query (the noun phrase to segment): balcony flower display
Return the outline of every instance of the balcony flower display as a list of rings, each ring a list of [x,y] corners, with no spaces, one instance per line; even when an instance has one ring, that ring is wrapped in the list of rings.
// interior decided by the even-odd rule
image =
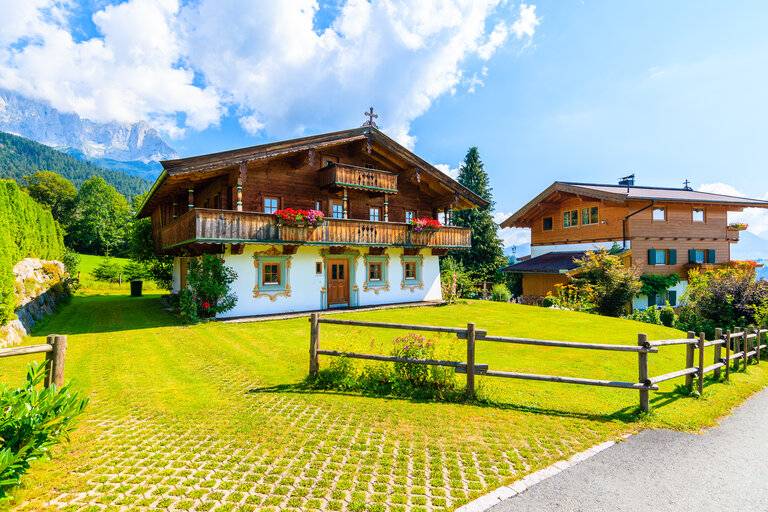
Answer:
[[[728,225],[729,230],[730,229],[740,231],[744,231],[748,229],[748,224],[744,223],[732,223]]]
[[[410,229],[415,233],[432,233],[436,231],[442,227],[441,223],[438,220],[424,217],[425,218],[416,218],[410,221]]]
[[[275,211],[274,215],[276,216],[277,224],[280,226],[305,228],[312,227],[318,227],[322,225],[325,217],[322,211],[311,209],[301,209],[285,208]]]

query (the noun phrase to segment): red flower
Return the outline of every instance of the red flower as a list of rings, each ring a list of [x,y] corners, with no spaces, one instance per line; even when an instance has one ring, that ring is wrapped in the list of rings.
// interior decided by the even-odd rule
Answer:
[[[202,304],[203,309],[208,310],[210,307],[210,303],[208,301],[204,301]]]

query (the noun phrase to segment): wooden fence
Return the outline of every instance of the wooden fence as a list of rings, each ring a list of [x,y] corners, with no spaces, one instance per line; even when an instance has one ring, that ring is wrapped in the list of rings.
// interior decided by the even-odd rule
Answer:
[[[695,377],[698,393],[702,393],[704,375],[713,371],[716,378],[720,378],[723,371],[727,381],[732,370],[731,363],[735,363],[735,370],[742,364],[745,369],[752,357],[758,364],[764,349],[768,350],[767,329],[741,328],[734,332],[717,329],[715,339],[708,342],[702,332],[698,337],[690,331],[687,338],[648,341],[646,334],[638,334],[637,345],[605,344],[533,339],[489,335],[486,331],[477,329],[474,323],[469,323],[464,328],[372,322],[324,318],[319,313],[311,313],[310,319],[309,376],[316,376],[319,370],[319,355],[357,359],[453,367],[457,373],[466,373],[466,392],[468,396],[475,396],[475,375],[616,388],[639,391],[640,409],[645,412],[650,411],[649,392],[659,390],[659,383],[676,378],[685,377],[687,387],[692,390]],[[489,369],[488,364],[477,364],[475,357],[476,341],[576,349],[636,353],[638,362],[638,378],[636,382],[524,373]],[[322,323],[340,325],[455,334],[458,338],[466,340],[466,361],[455,361],[406,358],[393,356],[320,349],[320,327]],[[649,375],[649,354],[656,353],[663,348],[676,345],[686,345],[685,365],[682,369],[653,377]],[[713,364],[705,365],[704,348],[714,346]]]
[[[40,353],[45,353],[45,363],[47,370],[44,383],[46,388],[53,384],[60,388],[64,383],[64,368],[67,343],[67,337],[63,335],[48,335],[46,343],[37,345],[24,346],[0,349],[0,358],[17,356]]]

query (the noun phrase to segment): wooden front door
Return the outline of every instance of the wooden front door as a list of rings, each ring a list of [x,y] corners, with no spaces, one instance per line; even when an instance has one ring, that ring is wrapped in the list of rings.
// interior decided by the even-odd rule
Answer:
[[[349,305],[349,296],[350,294],[348,264],[347,260],[327,260],[327,280],[328,306]]]

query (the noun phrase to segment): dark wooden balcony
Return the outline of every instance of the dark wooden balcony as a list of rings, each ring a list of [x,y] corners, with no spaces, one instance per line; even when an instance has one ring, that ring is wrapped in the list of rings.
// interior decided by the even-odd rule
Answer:
[[[320,187],[331,187],[350,188],[373,191],[391,194],[397,193],[397,175],[386,171],[344,164],[333,163],[326,167],[320,171]]]
[[[165,250],[193,243],[261,243],[331,245],[387,246],[445,248],[470,248],[470,229],[446,226],[432,233],[413,233],[408,224],[350,219],[327,219],[322,226],[315,228],[289,228],[276,226],[274,215],[252,212],[195,208],[185,213],[169,225],[163,227],[160,233],[160,246]]]

